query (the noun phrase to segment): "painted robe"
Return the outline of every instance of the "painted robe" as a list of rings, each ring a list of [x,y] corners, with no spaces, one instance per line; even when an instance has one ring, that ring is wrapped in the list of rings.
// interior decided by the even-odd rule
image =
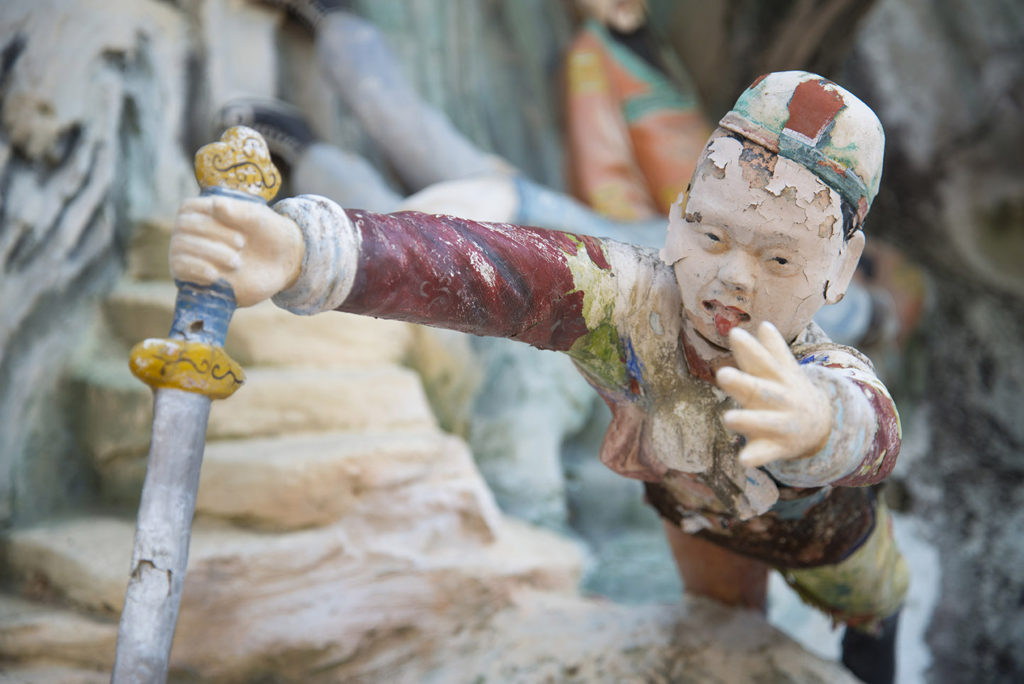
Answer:
[[[613,241],[508,224],[487,224],[451,217],[405,212],[386,215],[343,209],[323,197],[305,196],[279,202],[274,209],[296,221],[305,235],[306,253],[299,281],[273,299],[292,312],[310,314],[331,309],[513,339],[568,354],[612,409],[613,417],[601,450],[601,460],[617,473],[646,482],[648,499],[664,517],[687,531],[781,567],[811,567],[839,561],[866,538],[875,524],[870,492],[861,486],[882,481],[893,467],[900,445],[899,421],[892,401],[865,358],[855,350],[830,343],[813,323],[791,347],[814,380],[829,393],[839,425],[820,455],[758,468],[743,468],[736,457],[743,439],[726,431],[720,414],[736,404],[713,384],[713,369],[696,355],[684,332],[681,301],[673,270],[661,262],[655,251]]]
[[[574,195],[600,213],[617,220],[636,220],[667,215],[668,208],[688,182],[710,130],[694,96],[682,91],[660,71],[611,36],[606,28],[597,21],[588,20],[571,46],[566,59],[566,113],[567,161],[569,184]]]

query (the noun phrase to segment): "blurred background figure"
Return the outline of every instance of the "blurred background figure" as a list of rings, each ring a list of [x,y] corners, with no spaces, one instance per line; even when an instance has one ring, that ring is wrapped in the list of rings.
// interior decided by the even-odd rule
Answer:
[[[667,216],[669,207],[688,184],[698,156],[711,131],[686,69],[647,22],[647,0],[577,0],[576,6],[585,18],[567,54],[565,97],[566,117],[567,171],[573,195],[606,216],[627,220]]]

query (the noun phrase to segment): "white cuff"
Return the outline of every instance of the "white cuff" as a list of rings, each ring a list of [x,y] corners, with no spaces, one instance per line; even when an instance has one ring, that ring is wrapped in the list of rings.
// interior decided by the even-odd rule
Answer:
[[[806,365],[801,368],[808,374],[815,385],[825,390],[833,408],[833,428],[826,444],[819,452],[807,458],[775,461],[763,467],[779,482],[796,487],[813,487],[826,485],[848,475],[860,465],[873,438],[877,422],[872,406],[861,387],[853,381],[830,369],[814,365]]]
[[[273,206],[275,211],[294,220],[302,232],[305,248],[299,277],[293,286],[275,295],[271,300],[278,306],[297,314],[309,315],[337,308],[345,301],[353,286],[361,244],[361,235],[342,208],[327,198],[315,195],[303,195],[280,201]]]

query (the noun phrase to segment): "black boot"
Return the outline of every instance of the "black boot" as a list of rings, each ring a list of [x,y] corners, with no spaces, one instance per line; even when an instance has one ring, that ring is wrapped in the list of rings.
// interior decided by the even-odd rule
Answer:
[[[895,650],[899,611],[882,621],[880,630],[876,636],[847,626],[842,641],[842,663],[856,676],[867,684],[893,684],[895,679],[896,657]]]

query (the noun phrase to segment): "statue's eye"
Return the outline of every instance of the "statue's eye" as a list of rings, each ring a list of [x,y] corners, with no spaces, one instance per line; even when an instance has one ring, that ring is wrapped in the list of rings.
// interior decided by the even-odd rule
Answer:
[[[792,275],[799,270],[799,261],[795,261],[789,257],[778,255],[767,257],[766,266],[772,273],[782,276]]]
[[[720,234],[716,231],[711,230],[707,230],[702,234],[705,240],[701,245],[704,250],[710,254],[719,254],[729,250],[730,244],[728,241],[728,236]]]

